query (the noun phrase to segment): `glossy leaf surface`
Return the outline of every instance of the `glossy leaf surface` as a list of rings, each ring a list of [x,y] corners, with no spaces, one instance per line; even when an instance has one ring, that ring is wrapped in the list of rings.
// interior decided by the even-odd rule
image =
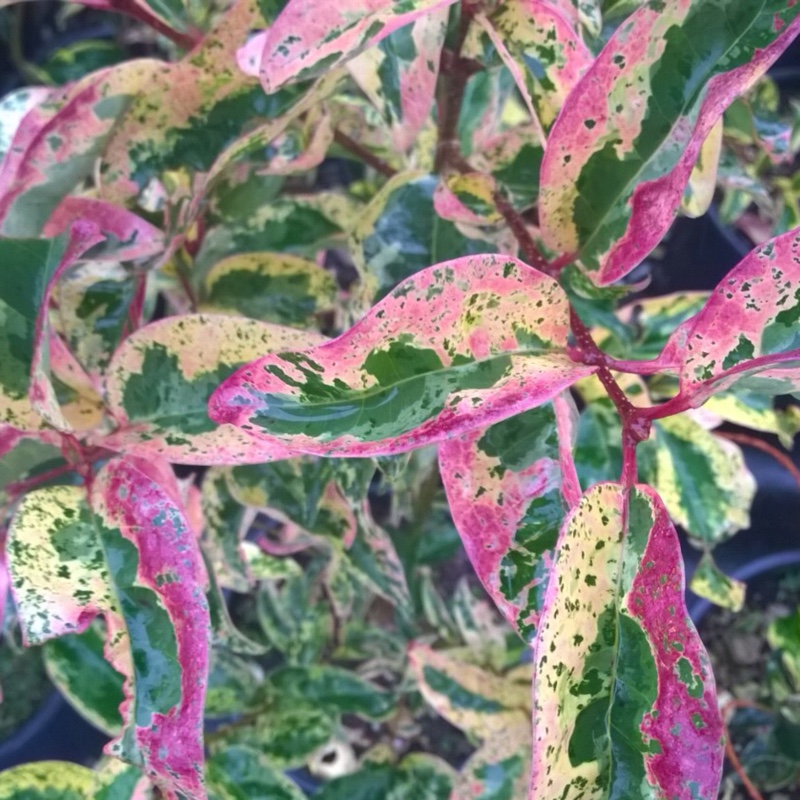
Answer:
[[[624,22],[568,98],[550,137],[542,168],[542,185],[539,209],[544,240],[550,249],[577,255],[599,284],[612,283],[625,275],[653,249],[671,224],[701,145],[726,106],[758,78],[800,30],[799,6],[779,0],[746,0],[733,6],[723,0],[648,2]]]
[[[652,490],[642,485],[625,491],[619,484],[598,484],[586,493],[561,532],[559,554],[536,641],[533,720],[534,740],[530,797],[593,798],[623,798],[633,790],[644,797],[716,798],[722,763],[721,723],[708,658],[686,611],[682,562],[678,540],[663,504]]]
[[[699,405],[710,394],[736,385],[737,389],[766,394],[780,394],[796,391],[800,384],[800,252],[800,233],[793,231],[776,238],[746,256],[715,289],[688,331],[680,369],[681,390],[695,397],[694,405]]]
[[[109,408],[120,424],[119,430],[103,440],[105,445],[141,454],[160,454],[175,462],[195,464],[220,464],[288,457],[292,452],[285,447],[275,446],[268,447],[230,425],[219,427],[207,416],[208,399],[217,386],[240,366],[265,352],[295,346],[308,346],[321,340],[319,335],[234,316],[199,314],[171,317],[145,326],[127,338],[115,354],[107,372],[106,387]]]
[[[403,283],[345,334],[327,344],[299,352],[264,357],[238,371],[213,394],[208,413],[218,422],[235,424],[257,439],[309,453],[360,456],[403,452],[497,420],[544,402],[593,369],[571,363],[563,352],[566,342],[566,298],[554,281],[510,257],[478,257],[461,259],[429,268]],[[425,326],[411,332],[422,319]]]
[[[261,49],[261,80],[267,93],[273,93],[284,84],[314,77],[336,66],[420,17],[452,4],[453,0],[412,0],[406,3],[395,0],[345,0],[333,6],[320,1],[310,4],[305,0],[290,0],[272,26],[248,45],[248,49]]]
[[[475,430],[444,441],[439,448],[440,469],[453,518],[477,575],[500,610],[525,640],[531,641],[535,634],[555,555],[555,548],[567,505],[561,491],[562,475],[558,460],[558,433],[553,404],[547,404],[495,424],[484,430]]]
[[[313,262],[289,254],[269,253],[247,253],[226,258],[214,265],[204,279],[205,305],[209,311],[241,314],[252,318],[284,325],[307,327],[312,325],[316,314],[331,308],[338,290],[333,275]]]

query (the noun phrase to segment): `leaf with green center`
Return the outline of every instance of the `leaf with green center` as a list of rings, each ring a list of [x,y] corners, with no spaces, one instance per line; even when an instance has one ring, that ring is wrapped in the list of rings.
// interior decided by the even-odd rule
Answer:
[[[82,633],[68,634],[46,642],[44,646],[44,660],[49,678],[79,713],[96,727],[110,736],[116,736],[121,732],[123,721],[119,710],[125,700],[123,689],[124,678],[104,657],[105,634],[97,620]]]
[[[502,216],[495,206],[494,197],[496,186],[493,178],[489,175],[475,172],[445,176],[437,186],[434,195],[434,207],[438,216],[445,220],[472,225],[480,225],[495,224],[501,220]]]
[[[210,757],[207,766],[207,776],[210,787],[220,800],[305,800],[305,796],[295,784],[272,766],[267,758],[256,749],[243,745],[234,745]]]
[[[70,762],[52,761],[42,761],[13,767],[0,773],[0,800],[85,800],[90,796],[95,784],[95,775],[90,769]]]
[[[650,487],[599,483],[586,493],[561,530],[559,551],[534,649],[533,760],[530,797],[622,799],[634,791],[638,797],[691,797],[711,800],[717,796],[723,757],[722,726],[707,656],[686,611],[682,562],[678,538],[662,503]]]
[[[40,476],[53,470],[57,470],[54,480],[68,473],[67,465],[60,448],[61,440],[59,435],[53,432],[43,431],[37,434],[27,434],[5,425],[0,425],[0,509],[19,493],[20,484],[35,476]],[[0,526],[4,516],[0,510]]]
[[[710,552],[705,552],[701,558],[692,576],[689,588],[697,595],[707,599],[721,607],[728,608],[737,613],[743,609],[745,598],[746,586],[743,582],[730,577],[719,570]]]
[[[285,447],[267,446],[230,425],[217,426],[207,415],[207,402],[215,388],[239,367],[267,351],[294,346],[306,347],[322,340],[320,335],[238,317],[208,314],[170,317],[147,325],[128,337],[115,353],[106,375],[107,406],[120,425],[119,429],[103,439],[103,446],[143,455],[158,454],[178,463],[201,464],[243,463],[286,458],[293,452]]]
[[[212,752],[225,751],[233,744],[242,744],[256,749],[273,768],[285,769],[301,767],[322,747],[332,740],[336,732],[336,715],[310,705],[299,704],[296,700],[283,707],[279,702],[277,707],[254,716],[248,725],[233,729],[220,740],[212,743]]]
[[[435,208],[437,180],[434,176],[421,173],[406,173],[393,177],[372,200],[352,230],[350,238],[350,249],[356,262],[368,277],[369,290],[380,298],[404,279],[435,263],[465,255],[496,252],[496,248],[490,242],[467,237],[453,222],[441,218]]]
[[[37,490],[25,496],[9,529],[8,564],[24,638],[31,645],[68,633],[82,633],[97,614],[105,615],[107,634],[105,654],[112,666],[124,676],[125,699],[120,708],[124,732],[109,745],[116,756],[142,767],[170,798],[202,799],[202,729],[204,684],[208,658],[209,614],[203,587],[206,578],[196,538],[182,510],[178,486],[166,463],[112,459],[96,474],[89,499],[81,486],[60,486]]]
[[[290,0],[269,29],[253,38],[247,45],[248,52],[260,53],[260,71],[262,83],[267,94],[274,92],[283,85],[316,76],[337,66],[385,38],[395,31],[426,15],[451,5],[455,0],[344,0],[333,6],[321,1],[311,4],[306,0]]]
[[[592,55],[567,19],[549,2],[538,0],[506,0],[484,25],[492,40],[500,39],[495,43],[501,56],[514,77],[526,103],[545,132],[549,131],[570,92],[592,63]]]
[[[412,797],[416,800],[448,800],[451,796],[451,791],[455,777],[452,768],[442,760],[431,755],[422,753],[415,753],[405,757],[398,766],[366,762],[357,772],[331,780],[315,795],[316,800],[385,800],[404,800]]]
[[[507,720],[504,735],[487,740],[471,755],[460,771],[454,785],[450,800],[511,800],[524,797],[528,787],[530,767],[531,724],[528,715],[519,714]]]
[[[154,790],[151,782],[139,769],[110,758],[103,758],[95,767],[95,787],[92,796],[92,800],[139,800],[150,797]]]
[[[311,454],[361,456],[399,453],[487,425],[543,403],[595,368],[576,364],[566,356],[567,298],[553,280],[513,258],[486,256],[459,259],[432,267],[405,281],[347,332],[325,345],[261,358],[236,372],[210,397],[209,416],[219,423],[235,424],[258,441]]]
[[[538,618],[555,556],[555,546],[567,505],[562,492],[562,473],[559,464],[559,439],[556,415],[553,405],[549,403],[492,425],[485,430],[477,429],[442,442],[439,448],[440,468],[452,515],[477,576],[501,612],[526,641],[531,641],[537,630]]]
[[[631,271],[655,247],[672,222],[701,145],[728,104],[762,75],[800,30],[800,6],[780,0],[743,0],[732,6],[727,0],[661,0],[645,4],[625,20],[567,99],[550,135],[543,163],[539,215],[544,241],[552,251],[576,254],[601,286],[616,281]]]
[[[38,235],[52,213],[67,194],[92,173],[97,157],[101,154],[119,119],[127,109],[133,97],[142,90],[160,65],[157,60],[142,60],[131,61],[90,75],[80,81],[53,92],[52,96],[29,112],[17,130],[8,152],[0,167],[0,234],[21,237]]]
[[[355,81],[378,110],[391,129],[393,145],[398,152],[405,152],[410,149],[430,114],[434,101],[442,48],[447,28],[449,9],[445,5],[425,15],[412,24],[398,29],[348,63],[348,68]]]
[[[331,309],[337,296],[337,287],[333,274],[314,263],[293,255],[278,253],[246,253],[226,258],[214,265],[203,280],[204,310],[239,314],[263,321],[299,327],[313,327],[314,315]]]
[[[394,699],[391,694],[348,670],[332,666],[316,665],[307,667],[283,667],[269,674],[266,680],[265,691],[279,699],[281,703],[310,704],[317,708],[336,714],[353,714],[370,719],[381,719],[387,717],[394,709]]]
[[[800,389],[800,324],[800,233],[796,230],[771,240],[745,257],[715,289],[687,332],[681,355],[680,378],[681,392],[689,395],[695,407],[712,394],[730,387],[768,395],[789,393]]]
[[[63,337],[68,347],[92,379],[99,384],[115,350],[123,336],[129,317],[134,294],[134,278],[119,264],[93,261],[80,264],[66,273],[56,285],[54,292],[57,308],[54,326]]]
[[[644,445],[650,457],[642,461],[642,476],[658,491],[674,522],[684,528],[692,536],[709,545],[715,544],[750,525],[749,513],[756,490],[755,479],[746,467],[741,450],[734,442],[715,436],[686,414],[655,421],[651,440]]]

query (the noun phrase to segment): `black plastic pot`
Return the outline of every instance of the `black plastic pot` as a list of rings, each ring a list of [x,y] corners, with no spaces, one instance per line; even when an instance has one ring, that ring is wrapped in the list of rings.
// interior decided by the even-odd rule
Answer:
[[[9,738],[0,743],[0,771],[20,764],[44,760],[60,760],[89,765],[99,759],[108,737],[85,721],[66,701],[58,692],[52,692],[36,713],[31,717]],[[14,687],[5,687],[12,692]]]

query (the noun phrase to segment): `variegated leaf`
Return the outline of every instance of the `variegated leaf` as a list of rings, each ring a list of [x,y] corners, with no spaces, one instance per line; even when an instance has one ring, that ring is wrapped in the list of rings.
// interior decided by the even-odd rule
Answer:
[[[4,96],[0,101],[0,161],[5,157],[11,145],[15,133],[26,114],[36,106],[46,101],[50,96],[53,90],[49,87],[25,87],[14,91]]]
[[[209,414],[216,422],[237,425],[248,435],[264,443],[313,454],[361,456],[398,453],[484,426],[543,403],[594,369],[571,362],[564,352],[567,333],[567,298],[554,281],[513,258],[486,256],[459,259],[432,267],[403,282],[354,327],[332,342],[300,352],[285,352],[259,359],[236,372],[210,397]]]
[[[533,720],[534,742],[530,797],[568,800],[624,797],[635,791],[636,797],[716,798],[722,763],[722,727],[708,658],[685,609],[682,559],[677,535],[658,496],[645,485],[626,489],[617,484],[598,484],[587,492],[563,528],[559,543],[559,554],[536,641]]]
[[[730,609],[735,612],[741,611],[745,601],[746,585],[742,582],[723,573],[716,564],[710,552],[705,552],[701,558],[691,578],[690,589],[699,596],[707,599],[719,606]]]
[[[9,150],[0,167],[0,234],[21,237],[39,235],[51,214],[72,189],[90,174],[97,158],[105,146],[119,118],[124,114],[132,99],[147,83],[160,66],[157,60],[133,60],[121,65],[90,74],[85,78],[58,91],[26,115],[16,132]]]
[[[430,114],[433,106],[442,48],[447,27],[449,8],[444,6],[425,15],[412,24],[400,28],[350,62],[348,68],[355,81],[370,99],[390,127],[394,147],[402,153],[409,150]]]
[[[688,533],[708,544],[714,544],[749,526],[750,520],[749,512],[756,490],[755,479],[745,465],[741,450],[735,443],[717,437],[684,414],[655,421],[651,443],[653,452],[651,458],[643,461],[642,473],[658,492],[675,523],[685,528]]]
[[[350,233],[350,248],[356,262],[366,274],[370,292],[380,299],[402,280],[433,264],[466,255],[495,252],[496,248],[489,242],[467,236],[452,222],[441,217],[436,210],[436,189],[438,181],[434,176],[418,172],[397,175],[388,181],[367,207]]]
[[[207,771],[209,784],[214,792],[214,796],[220,800],[239,800],[243,798],[278,800],[305,800],[305,796],[295,784],[272,765],[267,757],[257,749],[246,745],[237,744],[217,753],[208,760]]]
[[[307,0],[290,0],[271,27],[248,44],[248,50],[261,52],[260,69],[262,84],[269,95],[284,85],[316,76],[339,65],[399,29],[425,15],[450,6],[455,0],[412,0],[406,3],[395,0],[343,0],[334,6],[319,0],[311,3]]]
[[[282,253],[246,253],[226,258],[214,265],[204,279],[204,310],[240,314],[264,321],[300,327],[311,327],[316,314],[331,308],[337,296],[337,286],[332,273],[312,262],[293,255]]]
[[[484,430],[474,430],[442,442],[439,447],[440,469],[454,521],[478,577],[502,613],[526,641],[530,642],[535,634],[555,555],[556,540],[567,508],[562,492],[562,474],[559,464],[559,446],[556,415],[552,404],[549,403],[495,424]]]
[[[729,102],[755,82],[800,30],[800,6],[780,0],[731,4],[723,0],[661,0],[649,2],[625,20],[568,98],[550,135],[543,165],[539,212],[544,240],[550,249],[576,255],[601,286],[616,281],[629,272],[655,247],[672,221],[700,147]]]
[[[266,351],[315,344],[322,339],[320,335],[238,317],[208,314],[169,317],[143,327],[127,338],[116,352],[107,372],[106,392],[109,409],[119,423],[119,429],[102,440],[104,446],[144,455],[159,454],[177,463],[204,464],[249,463],[288,457],[292,451],[282,446],[268,446],[230,425],[218,426],[207,416],[208,399],[217,386],[240,366]]]
[[[164,234],[157,228],[124,208],[88,197],[69,197],[65,198],[55,209],[43,229],[43,236],[54,237],[69,230],[75,221],[88,220],[97,227],[104,237],[105,241],[102,247],[94,249],[91,255],[92,259],[98,261],[130,261],[156,255],[162,252],[166,246]]]
[[[425,700],[450,723],[484,742],[465,764],[455,784],[451,800],[500,800],[504,797],[522,797],[527,789],[531,740],[530,705],[530,681],[515,683],[506,676],[494,675],[472,665],[455,660],[444,653],[419,645],[412,645],[409,651],[409,663]]]
[[[42,417],[58,428],[69,429],[59,407],[51,377],[49,347],[50,343],[49,302],[56,281],[90,247],[104,239],[93,225],[81,222],[74,225],[69,235],[53,239],[1,239],[0,244],[6,277],[0,289],[0,318],[3,322],[0,337],[0,420],[20,430],[35,430],[42,426]]]
[[[119,710],[125,701],[123,689],[124,678],[104,657],[105,633],[96,619],[83,633],[69,634],[47,641],[44,646],[44,660],[48,676],[61,693],[82,716],[109,736],[116,736],[120,733],[123,721]]]
[[[434,195],[434,207],[437,214],[442,219],[474,225],[484,225],[498,223],[503,218],[494,203],[494,197],[497,187],[492,176],[480,173],[461,174],[457,173],[443,178],[436,188]]]
[[[89,797],[95,782],[94,773],[86,767],[73,763],[57,761],[42,761],[20,765],[0,772],[0,800],[76,800],[85,800]]]
[[[81,486],[60,486],[37,490],[25,496],[9,531],[8,556],[14,594],[26,643],[39,643],[63,634],[83,632],[97,614],[105,615],[107,634],[105,655],[117,671],[125,675],[125,700],[120,708],[125,731],[111,745],[112,751],[123,759],[142,766],[170,797],[202,800],[202,712],[209,637],[209,616],[204,594],[205,575],[195,537],[181,509],[177,485],[167,464],[111,459],[94,479],[89,499]]]
[[[681,392],[691,395],[694,407],[700,405],[710,394],[736,385],[738,389],[767,394],[790,393],[800,387],[800,232],[795,230],[772,240],[745,257],[714,290],[702,310],[696,315],[686,337],[680,372]]]
[[[495,43],[507,66],[514,76],[529,108],[545,133],[550,129],[571,90],[593,62],[593,57],[568,20],[547,0],[506,0],[489,19],[488,26],[494,40],[498,36],[500,41]]]
[[[700,149],[681,201],[681,209],[684,215],[694,219],[704,215],[711,205],[716,187],[717,171],[722,148],[723,122],[721,117],[711,129]]]

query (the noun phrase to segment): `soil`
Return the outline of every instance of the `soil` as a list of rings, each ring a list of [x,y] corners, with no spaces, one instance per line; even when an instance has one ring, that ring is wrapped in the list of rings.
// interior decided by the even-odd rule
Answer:
[[[742,611],[735,613],[727,609],[713,608],[700,620],[698,630],[709,654],[716,680],[718,694],[723,705],[728,698],[755,704],[768,711],[745,707],[736,710],[728,722],[731,740],[745,770],[760,791],[764,800],[800,800],[800,764],[782,755],[774,743],[773,735],[776,716],[767,710],[777,705],[770,695],[767,674],[772,652],[766,638],[767,628],[774,619],[793,613],[800,604],[800,567],[795,566],[787,570],[770,572],[749,581],[746,602]],[[725,800],[751,800],[749,796],[727,761],[719,797]]]

